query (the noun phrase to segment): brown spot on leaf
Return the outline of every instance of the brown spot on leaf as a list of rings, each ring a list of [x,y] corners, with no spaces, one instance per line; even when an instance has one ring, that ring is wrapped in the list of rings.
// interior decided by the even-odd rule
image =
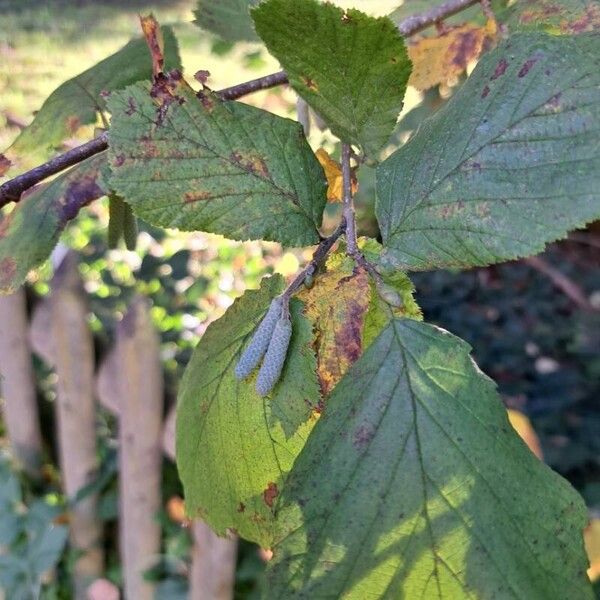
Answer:
[[[263,157],[253,154],[243,154],[239,151],[235,151],[230,156],[230,160],[248,172],[265,179],[271,180],[271,176],[267,165]]]
[[[273,482],[269,482],[266,489],[264,490],[263,495],[264,502],[271,508],[273,505],[274,501],[278,495],[279,491],[277,485]]]
[[[123,165],[125,161],[125,156],[122,154],[120,154],[116,156],[112,163],[114,167],[119,167]]]
[[[570,23],[565,23],[561,29],[566,33],[574,34],[600,30],[600,6],[592,4],[590,4],[579,18]]]
[[[131,97],[128,97],[127,104],[128,108],[124,111],[126,115],[130,116],[134,114],[137,110],[137,106],[135,102],[133,97],[129,96]]]
[[[175,103],[180,105],[185,103],[185,99],[176,93],[183,84],[184,86],[182,73],[175,69],[166,74],[161,72],[156,75],[149,95],[158,103],[156,124],[160,126],[163,122],[170,106]]]
[[[494,73],[491,78],[491,80],[495,80],[497,79],[505,73],[507,68],[508,68],[508,62],[503,57],[498,63],[495,69]]]
[[[453,65],[461,69],[465,69],[470,61],[479,54],[481,43],[481,36],[475,31],[471,30],[467,30],[456,37],[455,41],[451,44],[450,49],[451,61]]]
[[[237,510],[238,513],[242,513],[244,512],[246,507],[244,503],[242,502],[241,501],[238,505]]]
[[[196,95],[199,100],[206,111],[210,113],[215,107],[217,101],[214,96],[209,94],[204,91],[199,91]]]
[[[483,89],[481,96],[482,99],[487,97],[490,91],[490,89],[488,85],[485,85],[485,87]]]
[[[374,426],[370,423],[364,423],[359,426],[354,432],[352,439],[352,444],[357,450],[361,450],[365,448],[370,442],[375,434],[375,430]]]
[[[5,236],[8,231],[9,230],[12,219],[11,217],[12,213],[8,215],[6,215],[2,218],[0,215],[0,238],[1,240]]]
[[[0,287],[6,287],[10,285],[15,276],[17,268],[17,264],[14,258],[10,257],[6,257],[0,261]]]
[[[5,175],[7,171],[8,171],[12,164],[12,163],[4,154],[0,154],[0,177]]]
[[[522,66],[518,73],[518,77],[521,78],[525,77],[533,65],[537,62],[537,58],[533,57],[533,58],[528,59]]]
[[[319,88],[315,81],[311,78],[307,76],[302,76],[300,77],[305,86],[310,90],[314,92],[318,92]]]
[[[485,47],[489,46],[496,37],[497,31],[496,21],[490,19],[483,28],[469,24],[453,27],[444,27],[438,30],[438,35],[417,39],[409,44],[408,51],[413,67],[409,80],[409,84],[421,90],[425,90],[439,84],[452,83],[467,67],[469,63],[477,59]]]
[[[438,212],[439,217],[443,219],[448,219],[453,218],[460,214],[464,209],[465,205],[463,201],[459,201],[441,205]]]
[[[364,318],[369,306],[370,290],[369,277],[363,269],[353,269],[353,263],[341,265],[333,263],[340,258],[333,257],[327,262],[328,270],[319,276],[319,284],[308,290],[303,290],[299,296],[305,303],[305,315],[313,322],[315,335],[314,348],[317,355],[317,373],[323,396],[328,396],[337,383],[359,356],[362,350],[362,333]]]
[[[196,191],[191,191],[184,194],[184,200],[185,204],[189,204],[209,199],[213,196],[210,192],[198,190],[194,190]]]
[[[70,134],[75,134],[79,129],[81,125],[81,121],[76,115],[71,115],[66,118],[65,123],[67,129]]]

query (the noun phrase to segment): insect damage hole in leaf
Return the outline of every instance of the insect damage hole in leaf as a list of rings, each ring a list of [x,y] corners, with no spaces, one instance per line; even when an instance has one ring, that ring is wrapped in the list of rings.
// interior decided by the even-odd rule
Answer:
[[[109,160],[112,171],[111,184],[130,204],[137,215],[154,225],[217,233],[236,240],[259,239],[277,241],[289,246],[303,246],[318,242],[318,232],[326,199],[326,184],[323,171],[305,139],[300,124],[253,107],[235,102],[224,102],[209,91],[200,92],[199,96],[180,77],[166,90],[168,97],[155,91],[156,101],[150,96],[150,86],[141,83],[111,95],[109,106],[113,118],[109,136]]]
[[[277,532],[273,559],[267,568],[268,598],[510,598],[545,600],[552,598],[592,599],[593,595],[585,570],[587,565],[581,533],[587,519],[585,505],[570,485],[535,457],[512,428],[493,384],[472,361],[467,343],[433,326],[405,318],[392,321],[337,385],[276,502]]]

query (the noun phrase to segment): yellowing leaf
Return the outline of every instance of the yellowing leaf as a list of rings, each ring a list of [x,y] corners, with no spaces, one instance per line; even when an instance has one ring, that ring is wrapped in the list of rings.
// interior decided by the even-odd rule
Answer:
[[[343,177],[340,163],[331,158],[327,151],[322,148],[317,150],[316,155],[319,162],[324,169],[328,184],[327,195],[328,202],[341,202],[343,195]],[[352,177],[352,193],[354,194],[358,189],[358,184],[353,172]]]
[[[153,77],[157,77],[163,71],[164,65],[164,43],[162,33],[159,25],[154,16],[151,14],[147,16],[140,16],[140,21],[143,33],[149,48],[152,60]]]
[[[512,409],[507,410],[509,420],[512,426],[534,454],[540,459],[543,460],[543,454],[540,442],[538,437],[528,417],[519,411]]]
[[[589,558],[590,566],[587,572],[591,581],[595,581],[600,578],[600,519],[594,517],[584,531],[584,537],[585,547]]]
[[[497,32],[497,26],[495,20],[488,20],[487,24],[483,27],[467,24],[449,29],[437,37],[429,37],[418,40],[415,44],[408,47],[409,56],[413,64],[413,69],[408,83],[420,90],[426,90],[436,85],[450,82],[465,71],[470,62],[479,58],[486,44],[495,39]]]
[[[370,289],[369,278],[365,270],[355,267],[354,262],[337,253],[329,257],[326,266],[326,272],[318,275],[318,285],[301,292],[298,297],[305,302],[305,315],[312,321],[315,332],[315,348],[317,355],[317,373],[322,393],[327,396],[352,364],[358,359],[362,352],[362,333],[365,315],[369,307],[370,299]]]

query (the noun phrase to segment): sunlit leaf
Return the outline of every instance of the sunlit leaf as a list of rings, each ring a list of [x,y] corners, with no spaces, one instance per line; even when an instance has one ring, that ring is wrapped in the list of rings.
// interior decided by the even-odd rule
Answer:
[[[353,9],[344,10],[328,3],[321,4],[315,0],[267,0],[252,11],[256,29],[270,51],[280,62],[288,74],[291,85],[324,120],[335,135],[343,141],[358,144],[366,154],[375,156],[378,150],[387,142],[402,106],[410,64],[402,39],[392,22],[386,18],[373,18]]]
[[[593,599],[585,571],[587,563],[581,534],[587,520],[585,505],[570,485],[535,457],[511,427],[493,383],[473,364],[467,343],[433,326],[406,319],[392,321],[337,385],[285,485],[276,507],[278,530],[273,559],[269,565],[265,598],[452,598],[516,598],[524,600],[547,600],[551,598]]]
[[[38,185],[24,194],[11,212],[0,218],[0,293],[10,293],[23,283],[29,271],[40,264],[48,258],[67,222],[75,217],[83,206],[105,194],[106,190],[101,178],[101,171],[106,165],[106,154],[100,154],[81,163],[49,183]]]
[[[197,347],[188,366],[180,387],[177,420],[177,463],[185,491],[186,508],[190,516],[203,518],[219,534],[233,527],[240,535],[268,548],[273,542],[273,506],[296,456],[302,447],[314,423],[312,412],[319,402],[315,357],[311,348],[312,336],[311,325],[301,314],[302,303],[296,300],[292,304],[293,335],[281,379],[269,397],[260,398],[255,390],[255,375],[239,382],[234,375],[235,366],[255,327],[262,318],[273,297],[283,290],[282,277],[275,276],[264,281],[260,290],[247,292],[233,304],[222,318],[210,325]]]
[[[153,225],[218,233],[232,239],[265,239],[291,246],[311,245],[319,240],[318,232],[325,203],[325,179],[323,171],[310,148],[298,123],[238,102],[223,102],[210,92],[201,92],[200,99],[184,81],[175,77],[176,81],[152,88],[152,98],[149,85],[139,83],[111,96],[109,106],[112,116],[109,156],[112,173],[110,184],[130,204],[137,215]]]
[[[538,458],[543,460],[543,454],[540,441],[529,419],[525,414],[513,409],[508,409],[508,415],[509,421],[515,430],[527,445],[529,448]]]
[[[600,518],[595,518],[590,520],[590,522],[584,532],[584,537],[586,549],[590,564],[588,571],[589,578],[593,581],[600,579]]]
[[[388,261],[401,269],[424,270],[443,267],[465,267],[491,264],[543,251],[545,244],[565,236],[567,231],[600,217],[600,147],[597,140],[600,129],[600,36],[558,37],[533,33],[517,35],[483,57],[468,80],[443,108],[423,124],[409,141],[379,166],[377,173],[377,214]]]
[[[328,182],[327,195],[328,202],[342,202],[343,194],[343,177],[340,163],[331,158],[327,151],[321,148],[316,151],[317,158],[324,170]],[[352,193],[355,194],[358,189],[358,183],[353,175],[351,185]]]

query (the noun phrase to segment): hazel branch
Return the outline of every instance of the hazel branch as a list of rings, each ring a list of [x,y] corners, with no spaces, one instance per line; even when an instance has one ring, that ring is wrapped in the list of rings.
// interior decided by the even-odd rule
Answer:
[[[12,202],[18,202],[22,193],[42,181],[107,149],[108,145],[108,132],[103,132],[98,137],[53,158],[39,166],[32,169],[6,182],[0,186],[0,208]],[[229,87],[216,92],[223,100],[233,100],[257,91],[280,85],[287,82],[287,76],[283,71]]]
[[[96,138],[49,160],[45,163],[6,182],[0,186],[0,208],[12,202],[18,202],[23,192],[40,182],[88,158],[105,150],[108,146],[108,136],[106,132]],[[404,37],[409,37],[438,22],[467,8],[482,0],[448,0],[440,5],[418,14],[409,17],[401,22],[398,26],[400,32]],[[226,88],[218,92],[219,96],[225,100],[233,100],[254,92],[284,84],[288,82],[288,78],[284,70],[272,74]]]

